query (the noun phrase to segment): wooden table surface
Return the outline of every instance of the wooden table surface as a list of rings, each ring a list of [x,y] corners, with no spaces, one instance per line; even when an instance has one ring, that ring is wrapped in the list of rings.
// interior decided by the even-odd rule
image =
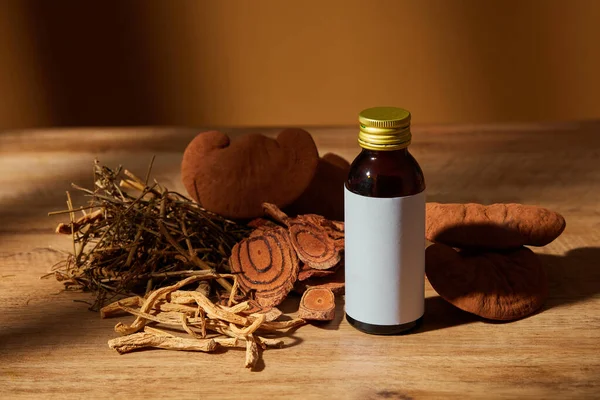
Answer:
[[[198,130],[169,128],[111,129],[69,129],[0,133],[0,398],[294,398],[383,399],[460,398],[600,398],[600,122],[543,125],[416,127],[411,150],[424,169],[430,202],[516,202],[541,205],[562,213],[568,222],[564,234],[552,244],[534,250],[541,255],[550,279],[550,296],[541,313],[512,323],[489,323],[458,310],[441,300],[427,283],[425,325],[412,335],[390,337],[370,336],[354,330],[344,319],[341,305],[335,321],[323,326],[304,326],[295,332],[284,349],[266,351],[256,373],[243,368],[244,351],[235,350],[214,354],[154,350],[121,355],[108,348],[107,341],[115,336],[114,323],[127,318],[102,320],[78,300],[90,300],[89,293],[60,293],[62,286],[53,279],[38,279],[63,255],[55,249],[70,250],[70,238],[53,234],[53,229],[65,216],[46,217],[47,211],[65,209],[65,192],[73,182],[90,187],[93,157],[110,166],[121,164],[143,176],[152,155],[157,154],[153,176],[171,189],[180,191],[179,166],[183,149]],[[358,153],[355,128],[311,129],[321,153],[335,152],[350,160]]]

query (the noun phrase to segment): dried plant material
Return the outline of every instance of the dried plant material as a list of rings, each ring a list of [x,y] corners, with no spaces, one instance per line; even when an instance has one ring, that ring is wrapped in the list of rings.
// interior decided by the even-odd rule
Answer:
[[[254,316],[254,321],[248,326],[239,330],[237,333],[241,335],[246,336],[253,334],[266,320],[266,315],[264,314],[258,314],[255,318]]]
[[[301,318],[294,318],[294,319],[283,321],[264,322],[259,328],[259,330],[266,331],[271,331],[288,329],[297,327],[305,324],[307,322]]]
[[[545,272],[538,257],[529,249],[523,248],[501,252],[457,252],[451,247],[440,244],[433,244],[426,249],[426,274],[430,283],[442,298],[459,308],[487,319],[507,321],[522,318],[538,310],[543,304],[548,294],[548,284]]]
[[[323,230],[316,225],[309,222],[299,221],[291,225],[289,229],[291,242],[298,255],[299,259],[312,268],[317,269],[326,269],[334,267],[341,259],[340,251],[336,247],[333,239]]]
[[[153,305],[153,309],[158,310],[164,312],[175,312],[187,314],[192,315],[197,311],[196,307],[180,304],[176,304],[163,301],[159,301]]]
[[[240,273],[239,278],[239,285],[246,292],[255,291],[255,299],[261,307],[272,307],[278,305],[287,295],[292,288],[297,278],[299,270],[299,260],[291,245],[287,231],[279,226],[264,231],[259,235],[244,239],[233,247],[230,262],[231,271]]]
[[[495,204],[487,206],[480,204],[451,204],[427,203],[426,238],[433,242],[460,248],[505,249],[518,248],[524,245],[535,246],[545,246],[558,237],[563,231],[566,225],[564,218],[560,214],[541,207],[518,204]]]
[[[60,223],[56,229],[56,233],[63,234],[72,234],[73,231],[78,232],[84,227],[90,224],[92,224],[104,218],[104,209],[99,209],[89,214],[85,214],[84,216],[73,222],[69,224]]]
[[[302,194],[311,182],[316,170],[319,158],[316,146],[310,134],[302,129],[285,129],[274,139],[258,134],[243,135],[230,141],[229,137],[223,133],[216,131],[201,133],[189,143],[184,153],[181,167],[182,181],[189,195],[207,209],[229,218],[254,218],[262,215],[262,202],[270,202],[282,207],[290,204]]]
[[[171,350],[193,351],[210,352],[216,350],[217,344],[213,339],[192,339],[166,336],[153,334],[145,332],[140,332],[110,340],[108,344],[110,348],[115,350],[121,354],[144,348],[157,348]]]
[[[198,292],[190,292],[194,298],[199,307],[201,307],[209,318],[213,318],[232,323],[242,325],[248,325],[248,319],[243,316],[235,314],[220,307],[213,303],[205,296]]]
[[[219,306],[223,309],[232,313],[236,314],[243,313],[249,309],[250,307],[250,302],[248,301],[244,301],[246,302],[239,303],[233,306],[229,307]]]
[[[268,347],[275,348],[282,348],[285,344],[285,343],[282,339],[265,338],[258,336],[257,339],[260,345],[263,350],[267,349]]]
[[[278,207],[274,204],[270,203],[263,203],[262,206],[264,213],[278,223],[285,226],[289,226],[289,222],[291,218],[286,214]]]
[[[133,307],[139,307],[143,304],[144,300],[141,296],[133,296],[131,297],[122,299],[118,302],[113,303],[104,307],[100,309],[100,315],[102,319],[106,318],[111,317],[120,312],[122,312],[122,306]]]
[[[239,338],[235,337],[236,338],[213,338],[214,341],[219,345],[223,347],[236,348],[246,348],[246,342],[243,340]]]
[[[267,338],[257,335],[258,331],[270,335],[278,331],[284,331],[305,324],[305,320],[298,318],[281,321],[276,321],[282,314],[280,310],[273,308],[267,312],[246,316],[242,314],[248,308],[249,300],[230,307],[215,304],[207,297],[195,290],[186,291],[180,289],[205,277],[197,276],[185,279],[173,285],[152,291],[146,299],[133,298],[123,299],[127,306],[119,302],[104,307],[106,316],[114,315],[119,309],[137,317],[131,325],[117,324],[118,331],[127,335],[110,341],[109,346],[122,354],[136,349],[153,347],[173,350],[212,351],[218,346],[246,348],[246,366],[250,368],[255,366],[261,354],[260,350],[274,347],[279,348],[285,344],[281,338]],[[148,326],[149,323],[167,326],[178,332],[186,334],[190,337],[183,338],[155,327]],[[132,332],[142,327],[144,332]],[[211,279],[217,279],[220,275],[215,274]]]
[[[320,278],[328,276],[335,274],[335,271],[330,269],[328,270],[322,270],[309,267],[305,265],[301,268],[298,277],[298,281],[303,281],[312,277],[316,278]]]
[[[157,335],[159,336],[176,337],[176,336],[163,330],[156,328],[151,327],[149,326],[145,326],[144,328],[144,332],[151,334]]]
[[[343,241],[336,242],[336,239],[343,239],[343,223],[337,224],[327,220],[324,217],[313,214],[301,215],[295,218],[290,218],[284,213],[274,204],[265,203],[263,206],[265,213],[278,222],[288,227],[290,239],[292,245],[296,251],[299,259],[309,267],[322,270],[334,267],[341,259],[341,253],[343,250]],[[251,237],[255,234],[252,232]]]
[[[264,229],[274,227],[278,225],[268,219],[262,218],[255,218],[247,224],[247,226],[255,229]]]
[[[256,340],[251,334],[246,340],[246,351],[245,368],[254,368],[259,358],[259,349]]]
[[[325,288],[311,287],[306,290],[301,299],[297,317],[307,320],[333,320],[335,315],[335,297],[333,292],[329,289]]]
[[[264,315],[265,317],[265,321],[268,322],[276,321],[277,319],[283,315],[282,311],[275,307],[272,308],[266,312],[262,313],[254,313],[249,316],[255,318],[261,316],[259,315]]]
[[[162,297],[187,285],[205,278],[202,276],[193,276],[180,281],[173,285],[157,289],[149,295],[140,308],[140,313],[146,313],[151,310],[155,302]],[[138,331],[143,328],[147,320],[145,317],[138,316],[132,324],[128,326],[119,322],[115,327],[115,331],[123,335],[131,334]],[[198,292],[189,292],[196,296],[204,296]]]
[[[340,265],[333,274],[322,277],[312,277],[302,281],[298,280],[294,287],[294,291],[297,293],[303,294],[308,288],[315,287],[330,289],[335,295],[342,295],[345,291],[345,271],[343,265]]]
[[[136,295],[143,295],[159,287],[167,286],[180,279],[197,274],[226,271],[232,247],[251,232],[251,228],[238,224],[206,210],[190,199],[180,194],[169,191],[156,182],[150,183],[121,168],[112,170],[96,162],[94,166],[94,186],[92,190],[73,185],[79,191],[90,197],[89,205],[78,208],[69,205],[69,209],[50,214],[69,213],[71,224],[62,224],[57,230],[73,235],[74,252],[53,269],[55,277],[71,290],[88,290],[96,293],[96,299],[91,309],[98,310],[113,298]],[[231,279],[225,278],[217,280],[211,279],[214,290],[231,291]],[[90,209],[90,213],[78,219],[74,218],[75,211]]]

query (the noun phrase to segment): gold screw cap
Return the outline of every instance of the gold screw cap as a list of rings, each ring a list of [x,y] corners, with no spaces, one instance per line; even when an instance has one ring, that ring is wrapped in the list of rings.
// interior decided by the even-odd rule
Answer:
[[[360,130],[358,141],[360,146],[367,149],[388,151],[401,149],[406,147],[410,144],[411,140],[410,124],[411,116],[410,112],[404,109],[395,107],[376,107],[363,110],[359,115]]]

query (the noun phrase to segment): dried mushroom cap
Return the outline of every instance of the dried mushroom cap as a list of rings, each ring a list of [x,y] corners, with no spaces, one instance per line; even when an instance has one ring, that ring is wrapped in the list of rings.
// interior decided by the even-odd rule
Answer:
[[[556,239],[563,231],[566,224],[564,219],[560,214],[541,207],[518,204],[494,204],[488,206],[474,203],[466,204],[451,204],[427,203],[426,238],[430,241],[455,247],[464,248],[502,249],[517,248],[524,245],[539,246],[544,246]]]
[[[315,288],[309,288],[303,295],[300,302],[298,313],[298,318],[305,320],[333,320],[335,315],[335,298],[334,294],[330,289],[313,287]]]
[[[284,228],[275,227],[263,231],[259,234],[245,239],[234,246],[229,260],[231,271],[239,273],[239,285],[246,293],[255,289],[255,298],[261,307],[272,307],[278,305],[283,300],[293,287],[299,273],[299,260],[290,242],[288,233]]]
[[[190,196],[208,210],[229,218],[254,218],[262,215],[262,202],[274,203],[280,207],[289,205],[303,193],[310,183],[316,171],[319,158],[316,146],[310,134],[302,129],[285,129],[274,139],[258,134],[247,134],[230,141],[228,136],[216,130],[199,134],[187,147],[184,153],[181,170],[183,183]]]
[[[512,320],[524,317],[534,312],[541,307],[548,294],[547,277],[539,259],[531,250],[524,248],[502,252],[457,252],[453,248],[440,244],[433,244],[426,249],[426,273],[428,280],[441,297],[462,310],[493,320]]]
[[[344,184],[347,179],[350,168],[350,164],[343,158],[329,152],[319,159],[316,173],[308,187],[299,198],[294,201],[286,210],[293,215],[300,214],[315,213],[333,220],[344,220]]]

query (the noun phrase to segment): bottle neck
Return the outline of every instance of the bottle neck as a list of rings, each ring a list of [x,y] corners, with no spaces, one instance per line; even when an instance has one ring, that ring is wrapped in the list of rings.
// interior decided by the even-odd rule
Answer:
[[[406,147],[401,149],[388,151],[380,150],[362,149],[363,154],[371,157],[375,157],[380,158],[378,157],[389,158],[406,157],[409,155],[408,151],[408,147]]]

